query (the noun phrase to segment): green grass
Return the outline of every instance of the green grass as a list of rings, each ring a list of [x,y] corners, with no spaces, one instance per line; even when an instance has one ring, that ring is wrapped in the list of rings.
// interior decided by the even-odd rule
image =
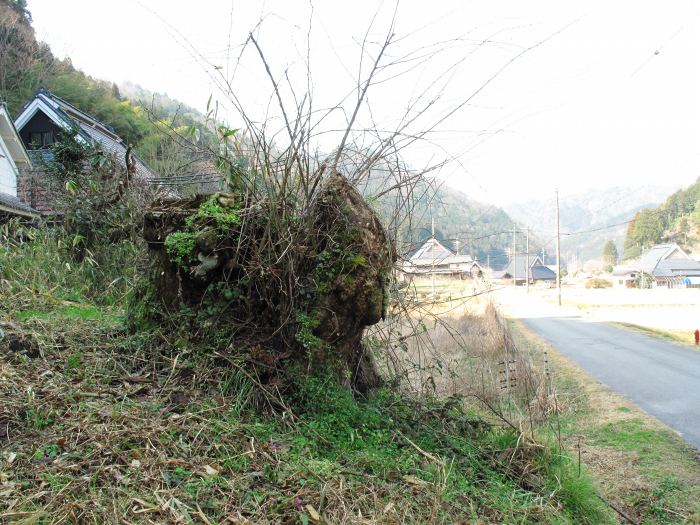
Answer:
[[[93,306],[89,305],[87,306],[57,306],[51,310],[29,309],[19,311],[13,316],[19,321],[25,321],[32,318],[46,320],[53,318],[78,319],[81,320],[116,320],[120,317]]]
[[[0,295],[0,311],[12,312],[29,311],[26,315],[39,312],[43,315],[66,306],[89,310],[95,306],[104,307],[113,306],[120,309],[142,270],[139,262],[142,248],[127,240],[108,246],[95,253],[90,253],[80,261],[72,260],[61,232],[46,226],[40,229],[25,229],[16,225],[17,234],[29,238],[21,243],[0,240],[0,281],[2,287]],[[80,311],[71,315],[81,316]]]
[[[683,475],[689,471],[697,470],[697,465],[679,445],[678,438],[670,430],[652,428],[643,420],[635,418],[597,426],[588,430],[588,436],[594,446],[607,447],[626,452],[636,458],[636,464],[640,472],[649,481],[649,488],[631,497],[632,503],[639,508],[646,517],[644,523],[674,523],[685,522],[685,518],[700,518],[700,506],[697,499],[700,495],[699,486],[690,486]]]
[[[636,324],[623,322],[617,322],[616,324],[642,333],[654,337],[696,348],[698,348],[694,342],[694,334],[691,330],[686,331],[674,330],[666,330],[644,326]]]
[[[650,428],[645,422],[639,419],[629,419],[618,421],[593,428],[588,434],[594,446],[609,446],[621,450],[640,452],[640,456],[643,461],[651,459],[668,441],[670,436],[669,432]]]

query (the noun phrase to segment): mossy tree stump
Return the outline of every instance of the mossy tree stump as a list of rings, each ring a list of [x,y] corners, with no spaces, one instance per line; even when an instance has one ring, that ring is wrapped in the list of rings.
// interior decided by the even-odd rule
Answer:
[[[380,321],[386,311],[388,282],[395,256],[395,251],[376,215],[356,190],[339,173],[326,178],[317,196],[303,213],[287,202],[245,198],[232,192],[182,199],[161,200],[153,204],[145,216],[144,237],[148,243],[152,267],[149,279],[149,316],[156,320],[184,314],[204,338],[216,333],[221,344],[235,340],[237,348],[257,348],[251,363],[280,371],[295,363],[311,374],[333,370],[358,391],[366,391],[382,383],[373,360],[362,345],[363,328]]]

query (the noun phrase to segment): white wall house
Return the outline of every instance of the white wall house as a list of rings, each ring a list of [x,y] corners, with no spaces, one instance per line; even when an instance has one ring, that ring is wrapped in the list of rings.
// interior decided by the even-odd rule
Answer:
[[[415,276],[438,275],[460,279],[471,278],[481,278],[483,274],[483,269],[473,257],[457,254],[434,238],[429,238],[403,265],[403,276]]]
[[[630,262],[625,266],[616,266],[612,271],[614,287],[632,287],[637,286],[637,280],[640,276],[644,277],[642,288],[654,287],[667,288],[694,288],[700,286],[700,262],[693,259],[678,245],[674,243],[656,245],[645,251],[637,261]]]
[[[11,215],[17,215],[29,217],[35,217],[39,215],[28,205],[17,198],[17,181],[20,169],[30,167],[30,160],[18,133],[4,105],[0,104],[0,215],[4,216]]]

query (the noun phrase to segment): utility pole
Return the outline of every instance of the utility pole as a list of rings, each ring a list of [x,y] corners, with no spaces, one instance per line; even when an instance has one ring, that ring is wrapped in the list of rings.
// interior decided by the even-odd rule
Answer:
[[[546,260],[545,249],[546,248],[542,247],[542,264],[545,265],[546,265]]]
[[[513,286],[516,287],[517,285],[516,277],[517,273],[516,258],[516,230],[517,229],[513,228],[513,247],[512,251],[513,273]]]
[[[530,277],[530,270],[529,247],[529,228],[526,228],[526,267],[525,271],[526,287],[526,293],[529,293]]]
[[[557,234],[556,241],[556,260],[557,268],[556,281],[557,289],[558,305],[561,306],[561,269],[560,246],[560,219],[559,200],[558,189],[555,190],[556,198],[556,230]]]
[[[434,217],[431,217],[431,251],[432,255],[431,274],[432,292],[432,296],[433,302],[435,299],[435,247],[436,249],[435,242],[435,224]]]

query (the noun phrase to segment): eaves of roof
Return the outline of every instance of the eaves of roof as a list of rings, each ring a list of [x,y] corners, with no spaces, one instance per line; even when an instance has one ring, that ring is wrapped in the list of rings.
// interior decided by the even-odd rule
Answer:
[[[39,212],[33,209],[32,207],[21,201],[18,198],[0,191],[0,211],[8,212],[10,213],[33,218],[39,217]]]

